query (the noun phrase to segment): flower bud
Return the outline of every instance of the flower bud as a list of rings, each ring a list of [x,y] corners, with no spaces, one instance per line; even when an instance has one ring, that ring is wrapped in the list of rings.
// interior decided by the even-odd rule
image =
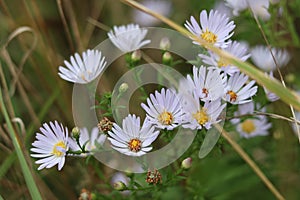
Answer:
[[[98,123],[98,127],[100,131],[106,133],[112,129],[113,123],[114,122],[112,122],[106,117],[105,117]]]
[[[181,164],[181,167],[184,169],[189,169],[191,167],[192,163],[192,159],[193,158],[189,157],[185,159],[184,159]]]
[[[165,51],[169,50],[171,45],[169,38],[165,37],[161,39],[160,44],[160,49],[164,50]]]
[[[80,135],[80,129],[78,127],[74,127],[72,130],[72,137],[75,139],[79,139]]]
[[[171,63],[172,59],[173,59],[171,53],[167,52],[165,52],[162,57],[162,60],[163,64],[167,64],[167,65]]]
[[[121,181],[118,181],[113,184],[114,189],[119,191],[123,191],[128,187],[125,185],[126,184]]]
[[[126,83],[122,83],[119,87],[119,93],[123,93],[127,91],[128,89],[128,84]]]
[[[131,59],[133,62],[137,62],[141,60],[142,54],[141,56],[141,51],[139,50],[135,50],[131,55]]]

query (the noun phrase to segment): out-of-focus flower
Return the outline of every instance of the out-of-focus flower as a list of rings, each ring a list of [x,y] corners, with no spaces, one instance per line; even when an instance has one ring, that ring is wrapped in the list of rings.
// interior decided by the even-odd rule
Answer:
[[[64,165],[65,161],[66,152],[67,152],[69,148],[68,135],[68,129],[64,128],[62,124],[59,125],[57,121],[53,122],[49,122],[50,126],[46,123],[43,124],[43,127],[40,128],[41,133],[36,133],[36,140],[32,144],[33,148],[29,149],[33,152],[30,157],[40,158],[34,163],[41,164],[38,168],[38,170],[45,168],[50,168],[57,164],[58,164],[58,170],[61,170]]]
[[[237,125],[237,130],[241,136],[245,138],[249,138],[257,136],[264,136],[269,134],[267,129],[270,129],[272,125],[267,121],[267,117],[262,115],[259,115],[255,118],[249,118],[242,121],[238,118],[232,120],[233,123]],[[250,102],[245,104],[239,105],[238,111],[235,114],[235,116],[243,115],[248,114],[253,114],[254,110],[254,102]],[[263,109],[261,111],[265,112],[265,108],[261,108]]]
[[[192,15],[190,18],[190,22],[186,20],[185,26],[189,31],[197,37],[199,37],[204,40],[208,43],[215,45],[215,46],[224,48],[228,45],[228,41],[225,40],[228,40],[233,34],[232,30],[236,27],[233,21],[229,21],[229,18],[225,15],[220,14],[218,11],[211,10],[208,15],[206,10],[202,10],[200,14],[200,26]],[[199,43],[195,41],[196,45],[197,44]]]
[[[139,25],[135,24],[127,24],[129,25],[115,26],[114,25],[113,30],[112,30],[108,32],[108,36],[113,44],[123,52],[126,53],[135,51],[148,44],[152,41],[148,40],[144,40],[145,37],[148,31],[144,28],[140,28]]]
[[[142,4],[146,7],[166,17],[168,17],[170,14],[172,6],[171,1],[167,0],[144,0],[140,3]],[[149,15],[143,12],[136,9],[135,10],[134,8],[133,13],[134,22],[142,26],[152,26],[156,25],[161,22],[156,18]]]
[[[250,81],[247,85],[245,85],[248,80],[248,76],[241,73],[235,73],[234,75],[230,77],[227,83],[226,89],[226,93],[223,99],[228,102],[232,104],[243,104],[248,102],[251,101],[251,97],[255,95],[257,91],[257,86],[254,86],[255,82],[254,80]]]
[[[92,197],[92,193],[89,191],[85,189],[82,189],[79,197],[78,200],[92,200],[93,198]]]
[[[220,70],[211,68],[207,69],[206,67],[202,66],[199,68],[195,66],[193,66],[193,79],[189,74],[186,79],[190,82],[189,85],[193,85],[192,90],[193,88],[192,93],[195,93],[201,100],[202,101],[214,101],[220,98],[224,95],[225,91],[226,78],[224,74],[220,74]]]
[[[240,71],[237,67],[229,63],[225,62],[225,60],[221,57],[215,53],[209,51],[209,55],[199,54],[199,57],[203,59],[203,62],[211,66],[214,66],[220,68],[225,73],[230,75],[231,76],[235,73]],[[230,43],[229,44],[227,47],[222,50],[224,50],[243,61],[246,61],[250,56],[250,54],[248,52],[248,44],[244,42],[240,42],[234,41]]]
[[[218,0],[220,1],[216,1],[216,2],[213,9],[216,10],[217,10],[221,13],[220,14],[226,15],[229,18],[231,19],[232,17],[232,13],[231,9],[227,6],[226,5],[224,1],[225,0]]]
[[[183,106],[184,112],[183,124],[181,125],[185,128],[188,128],[193,130],[198,129],[202,129],[204,126],[206,129],[210,129],[212,124],[218,123],[219,122],[218,118],[220,115],[222,111],[226,106],[226,104],[221,105],[221,101],[220,99],[215,101],[206,101],[202,107],[200,104],[199,98],[194,96],[192,97],[186,97],[186,99],[184,99],[188,102]]]
[[[83,84],[88,83],[92,81],[97,78],[104,69],[106,63],[104,55],[103,57],[100,51],[96,50],[88,50],[82,53],[82,59],[78,53],[75,53],[75,55],[70,57],[70,62],[69,62],[65,60],[64,62],[66,66],[66,67],[59,66],[59,73],[58,73],[61,78],[70,82]]]
[[[267,72],[268,72],[272,71],[276,69],[276,65],[272,55],[269,48],[266,46],[258,45],[251,50],[251,58],[254,64],[261,69]],[[282,49],[272,48],[271,50],[275,58],[277,64],[279,68],[284,66],[288,63],[290,59],[290,55],[289,54],[286,50]]]
[[[248,6],[247,0],[225,0],[226,3],[224,4],[226,5],[232,9],[233,15],[238,16],[241,11],[245,10]]]
[[[263,20],[268,20],[270,17],[270,15],[268,11],[269,5],[269,0],[225,0],[226,2],[225,4],[233,10],[233,15],[238,16],[242,10],[243,11],[249,8],[253,13],[256,17],[257,16]]]
[[[147,105],[143,103],[141,104],[142,108],[146,111],[147,115],[147,120],[157,128],[171,130],[175,128],[179,125],[180,125],[182,121],[183,111],[182,113],[181,101],[179,95],[174,91],[170,89],[165,90],[164,87],[159,94],[159,92],[155,90],[155,95],[151,94],[149,98],[147,98]]]
[[[119,93],[123,93],[127,91],[129,87],[127,83],[122,83],[119,87]]]
[[[112,130],[107,133],[111,136],[107,139],[111,142],[113,148],[123,154],[130,156],[142,156],[148,152],[152,149],[151,145],[153,141],[158,137],[159,131],[155,131],[154,127],[146,120],[144,122],[142,127],[140,127],[140,118],[133,115],[128,115],[124,120],[123,118],[122,129],[118,124],[114,123]]]
[[[263,86],[267,99],[272,102],[277,101],[279,98],[275,93],[271,92],[264,87]],[[275,79],[273,75],[273,74],[272,70],[269,75],[266,73],[265,74],[265,75],[270,77],[271,79]]]
[[[80,142],[81,147],[85,146],[85,150],[89,152],[88,153],[80,154],[80,156],[86,156],[92,154],[95,149],[96,151],[97,145],[103,145],[105,141],[107,136],[104,134],[100,134],[98,128],[99,127],[95,127],[91,130],[91,134],[89,134],[88,129],[84,127],[80,129],[79,144]],[[77,143],[76,142],[73,138],[71,139],[70,137],[69,141],[70,145],[70,149],[73,151],[77,151],[81,150]]]

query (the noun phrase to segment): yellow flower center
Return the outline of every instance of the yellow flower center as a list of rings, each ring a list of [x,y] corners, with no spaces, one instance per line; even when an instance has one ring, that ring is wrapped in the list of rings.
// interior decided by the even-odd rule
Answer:
[[[141,141],[138,139],[131,139],[128,143],[128,148],[131,150],[129,151],[137,152],[141,150]]]
[[[241,127],[242,131],[248,134],[250,134],[255,131],[256,127],[253,121],[254,120],[248,119],[244,121],[241,125]]]
[[[59,151],[57,148],[58,147],[62,147],[60,148],[66,149],[66,146],[64,142],[62,141],[60,141],[54,145],[52,152],[52,154],[58,157],[60,157],[64,155],[64,152]]]
[[[173,121],[173,116],[170,112],[164,111],[158,116],[158,118],[159,122],[163,124],[164,125],[170,125]]]
[[[217,40],[217,35],[216,35],[213,33],[207,30],[201,34],[202,39],[206,40],[208,43],[214,44]]]
[[[235,102],[237,98],[237,94],[231,90],[226,93],[229,95],[230,95],[230,101]]]
[[[198,111],[198,112],[193,114],[192,116],[196,119],[199,124],[202,125],[206,123],[207,121],[208,123],[209,117],[206,112],[206,109],[203,108],[202,110]]]
[[[218,64],[218,67],[222,68],[220,67],[225,67],[229,65],[228,61],[227,63],[223,58],[220,58],[217,64]]]

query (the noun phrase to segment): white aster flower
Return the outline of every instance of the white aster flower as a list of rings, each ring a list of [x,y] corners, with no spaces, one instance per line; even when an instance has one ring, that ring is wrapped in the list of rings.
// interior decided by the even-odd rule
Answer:
[[[266,46],[258,45],[251,50],[251,58],[254,64],[258,67],[267,72],[272,71],[276,69],[276,65],[271,53],[268,47]],[[272,52],[275,58],[279,68],[284,66],[288,63],[290,59],[290,55],[289,54],[286,50],[274,48],[271,48]]]
[[[140,3],[142,4],[149,9],[154,11],[159,14],[164,15],[162,16],[168,17],[170,13],[172,5],[171,1],[167,0],[145,0]],[[157,24],[160,22],[157,18],[150,16],[150,15],[136,9],[134,9],[133,12],[133,17],[135,22],[140,25],[145,26],[152,26]]]
[[[170,89],[165,90],[164,87],[159,94],[159,92],[155,90],[155,95],[151,94],[150,95],[150,99],[148,96],[147,101],[147,105],[143,103],[141,104],[142,108],[146,111],[148,121],[158,128],[163,129],[171,130],[175,128],[181,124],[183,114],[181,104],[181,100],[178,94],[174,91]]]
[[[36,140],[32,144],[33,148],[29,149],[33,152],[30,157],[40,158],[34,163],[41,164],[38,168],[38,170],[45,168],[50,168],[57,164],[58,164],[58,170],[61,170],[64,165],[65,161],[66,152],[67,152],[69,148],[68,137],[68,129],[63,127],[63,124],[59,125],[57,121],[53,122],[50,122],[50,126],[46,123],[43,124],[43,127],[40,128],[41,133],[36,133]]]
[[[209,51],[209,55],[199,54],[199,57],[203,59],[202,61],[207,64],[211,66],[214,66],[220,68],[225,73],[230,75],[231,76],[235,73],[240,71],[237,67],[229,63],[225,62],[225,60],[214,52]],[[227,47],[222,49],[243,61],[245,61],[251,56],[248,52],[248,44],[244,42],[240,42],[234,41],[229,43]]]
[[[85,144],[85,150],[89,152],[90,153],[85,154],[81,154],[81,156],[86,156],[92,154],[95,149],[96,151],[97,145],[103,145],[106,139],[106,135],[104,134],[100,134],[99,131],[98,127],[94,127],[91,131],[91,133],[90,135],[88,129],[84,127],[85,128],[81,128],[80,131],[79,142],[82,148]],[[70,141],[70,149],[73,151],[77,151],[81,150],[74,138],[70,138],[69,143]]]
[[[113,44],[123,52],[126,53],[135,51],[148,44],[152,41],[148,40],[144,40],[145,37],[148,31],[144,28],[140,28],[139,25],[135,24],[127,24],[129,25],[115,26],[114,25],[113,30],[112,30],[108,32],[108,36]]]
[[[189,85],[193,85],[193,93],[195,92],[196,95],[203,101],[214,101],[220,98],[224,95],[225,91],[225,88],[226,78],[224,74],[220,74],[220,70],[213,68],[211,68],[207,69],[206,67],[202,66],[199,68],[195,66],[193,66],[193,78],[189,75],[187,76],[187,80],[189,83]]]
[[[277,101],[279,98],[276,94],[268,90],[264,87],[263,86],[264,90],[264,91],[268,100],[272,102]],[[271,79],[275,79],[273,75],[273,74],[272,70],[269,74],[269,76],[266,72],[265,75],[270,77]]]
[[[82,59],[78,53],[75,53],[75,55],[70,57],[70,62],[69,62],[65,60],[64,62],[66,66],[66,67],[59,66],[59,75],[62,79],[75,83],[85,84],[90,82],[97,78],[103,70],[106,64],[106,63],[104,55],[102,58],[102,55],[100,51],[96,50],[88,50],[82,53]]]
[[[231,120],[232,123],[237,125],[237,130],[241,136],[245,138],[249,138],[257,136],[264,136],[269,134],[268,129],[272,127],[271,123],[268,123],[267,118],[266,116],[262,115],[257,115],[259,116],[255,116],[255,118],[249,118],[242,121],[238,118]],[[254,112],[254,102],[250,102],[245,104],[239,105],[238,111],[234,113],[235,116],[239,116],[249,114],[253,114]],[[265,108],[262,108],[260,111],[265,112]]]
[[[188,128],[193,130],[196,129],[202,129],[204,126],[206,129],[210,129],[212,124],[218,123],[219,122],[218,118],[220,115],[223,109],[225,108],[226,104],[221,105],[221,100],[213,101],[209,101],[205,102],[203,108],[200,104],[199,98],[194,95],[193,96],[187,97],[186,96],[188,103],[184,105],[184,116],[183,125],[181,125],[185,128]]]
[[[141,156],[152,150],[151,144],[157,137],[160,131],[155,131],[155,129],[146,119],[144,122],[142,127],[140,127],[140,118],[133,115],[129,115],[122,121],[122,128],[114,122],[112,130],[107,133],[111,136],[107,139],[111,142],[113,148],[123,154],[130,156]]]
[[[229,18],[225,15],[221,14],[217,11],[211,10],[208,15],[206,10],[202,10],[200,14],[200,26],[197,22],[193,16],[191,16],[190,21],[186,21],[185,26],[190,32],[196,36],[201,38],[207,42],[214,45],[218,47],[226,47],[228,43],[228,42],[225,41],[230,38],[233,34],[232,30],[236,27],[233,21],[229,21]]]
[[[247,85],[245,85],[248,80],[248,76],[241,73],[235,73],[234,75],[229,78],[226,88],[226,93],[223,99],[228,102],[232,104],[243,104],[248,102],[251,101],[251,97],[256,94],[258,86],[252,86],[256,83],[255,82],[254,80],[250,81]]]

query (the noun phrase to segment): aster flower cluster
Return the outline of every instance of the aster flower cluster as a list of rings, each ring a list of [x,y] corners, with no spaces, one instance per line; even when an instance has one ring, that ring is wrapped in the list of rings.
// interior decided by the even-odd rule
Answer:
[[[146,102],[141,104],[141,108],[146,112],[145,120],[133,113],[124,118],[121,125],[111,122],[105,117],[89,134],[86,128],[80,129],[80,136],[69,137],[68,130],[56,121],[45,124],[40,129],[41,133],[36,133],[36,140],[33,144],[31,156],[40,159],[35,162],[41,166],[37,169],[50,168],[57,164],[59,171],[63,167],[66,155],[74,155],[87,156],[97,149],[97,145],[103,144],[107,136],[99,133],[99,129],[108,135],[108,140],[114,150],[127,156],[142,156],[153,150],[153,143],[163,130],[171,131],[179,127],[194,130],[208,130],[222,120],[222,114],[228,106],[238,105],[238,111],[233,114],[237,119],[231,121],[235,126],[241,137],[249,138],[259,135],[267,135],[271,125],[263,115],[256,118],[249,118],[242,120],[237,117],[248,114],[252,115],[255,107],[252,98],[256,95],[258,88],[254,80],[250,80],[248,76],[240,72],[239,68],[230,63],[226,59],[211,51],[207,50],[198,55],[203,64],[198,66],[194,65],[192,69],[192,73],[187,75],[184,79],[180,80],[178,89],[170,88],[164,88],[157,90],[146,98]],[[231,39],[236,24],[225,15],[216,10],[207,11],[203,9],[200,13],[200,23],[193,17],[186,21],[185,26],[192,34],[244,61],[251,57],[254,63],[259,67],[269,70],[273,77],[273,70],[278,66],[285,66],[290,58],[285,50],[271,49],[272,55],[269,50],[260,46],[253,48],[250,53],[248,43],[241,41],[235,41]],[[81,84],[87,84],[93,81],[103,73],[107,63],[103,52],[96,50],[86,50],[81,56],[77,53],[70,57],[70,61],[64,61],[65,67],[59,66],[59,76],[66,81]],[[147,29],[141,28],[136,24],[129,24],[120,26],[114,26],[112,30],[108,32],[108,37],[113,45],[125,54],[132,53],[138,62],[141,58],[140,49],[152,42],[146,38]],[[270,101],[278,99],[275,95],[265,90]],[[246,6],[241,3],[236,9],[242,9]],[[162,49],[167,53],[170,43]],[[233,1],[227,1],[228,5],[233,6]],[[273,56],[278,60],[274,63]],[[152,182],[159,182],[158,179]],[[197,41],[193,42],[198,45]]]

